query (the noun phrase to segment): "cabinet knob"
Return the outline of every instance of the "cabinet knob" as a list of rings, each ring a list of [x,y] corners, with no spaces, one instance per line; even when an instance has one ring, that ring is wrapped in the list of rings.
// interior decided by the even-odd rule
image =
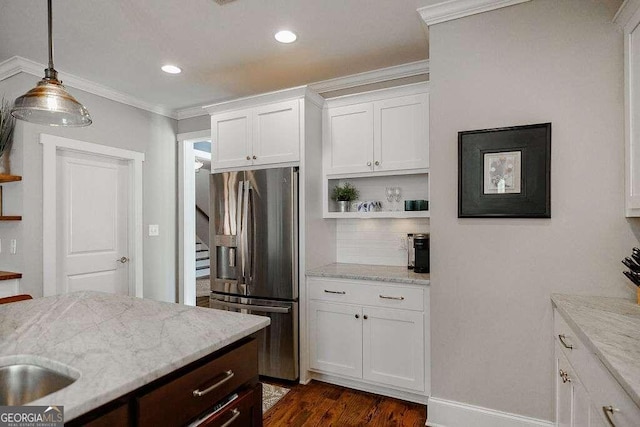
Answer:
[[[355,318],[358,319],[361,317],[357,314],[355,314]]]
[[[250,156],[246,156],[246,160],[251,160],[251,157]]]
[[[365,314],[363,317],[364,320],[367,320],[368,318],[367,314],[366,316]]]
[[[367,162],[367,166],[371,166],[373,164],[370,162],[371,161]]]
[[[257,156],[255,155],[253,155],[253,159],[256,160],[257,158]]]
[[[375,163],[375,166],[379,166],[380,164],[380,162],[379,161],[375,161],[374,165]]]

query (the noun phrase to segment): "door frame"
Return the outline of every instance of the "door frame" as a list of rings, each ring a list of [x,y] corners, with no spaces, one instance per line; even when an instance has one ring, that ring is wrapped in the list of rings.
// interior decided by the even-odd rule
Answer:
[[[178,285],[178,302],[185,305],[196,306],[196,284],[195,270],[196,266],[195,251],[195,236],[196,232],[195,217],[195,172],[194,168],[195,156],[194,143],[206,140],[211,141],[211,129],[177,134],[178,152],[178,193],[179,198],[178,221],[178,265],[179,274]]]
[[[143,228],[142,163],[145,159],[144,153],[41,133],[40,142],[43,146],[43,296],[49,296],[57,294],[57,286],[56,282],[57,274],[57,195],[58,191],[57,174],[57,151],[69,151],[127,161],[129,171],[129,192],[128,227],[129,263],[129,294],[141,298],[143,297]]]

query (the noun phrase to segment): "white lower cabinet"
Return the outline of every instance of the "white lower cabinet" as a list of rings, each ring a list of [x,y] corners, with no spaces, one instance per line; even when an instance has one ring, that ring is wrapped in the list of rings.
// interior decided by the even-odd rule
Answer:
[[[321,373],[395,389],[404,392],[424,394],[428,392],[428,323],[425,318],[425,309],[428,305],[428,289],[420,285],[413,286],[392,284],[384,282],[354,281],[308,278],[307,282],[309,299],[308,312],[310,370]]]
[[[564,427],[640,427],[640,409],[598,358],[567,323],[556,309],[554,312],[554,328],[556,371],[556,425]]]
[[[374,308],[363,308],[362,337],[363,348],[362,355],[363,378],[369,380],[391,385],[420,391],[424,390],[424,314],[420,312]]]
[[[336,304],[313,301],[309,305],[310,324],[311,362],[311,367],[323,371],[358,378],[362,377],[362,312],[361,308],[349,305]]]
[[[585,388],[574,373],[569,363],[564,355],[556,349],[556,414],[557,426],[562,427],[584,427],[599,426],[597,417],[593,417],[595,422],[590,421],[593,411],[592,406]]]

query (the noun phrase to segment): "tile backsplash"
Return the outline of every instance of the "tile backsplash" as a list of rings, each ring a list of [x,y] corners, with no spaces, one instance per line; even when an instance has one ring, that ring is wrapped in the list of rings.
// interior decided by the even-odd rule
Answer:
[[[338,263],[349,263],[406,266],[407,262],[407,255],[406,238],[408,233],[429,233],[429,218],[401,219],[375,219],[336,219],[336,247]]]

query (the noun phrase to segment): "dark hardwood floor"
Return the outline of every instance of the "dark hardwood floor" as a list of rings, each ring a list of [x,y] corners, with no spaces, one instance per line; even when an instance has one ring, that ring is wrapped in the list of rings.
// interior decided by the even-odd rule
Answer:
[[[264,427],[292,426],[317,427],[333,426],[337,427],[358,426],[387,427],[398,426],[424,427],[426,420],[426,406],[345,388],[320,382],[313,381],[307,385],[295,384],[288,384],[266,381],[292,389],[277,404],[264,414]]]

